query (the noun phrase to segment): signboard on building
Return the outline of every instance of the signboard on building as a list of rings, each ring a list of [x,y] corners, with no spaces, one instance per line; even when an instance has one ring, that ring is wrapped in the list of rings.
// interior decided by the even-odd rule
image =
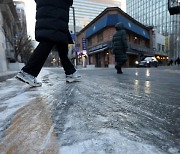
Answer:
[[[82,49],[85,50],[86,50],[86,39],[84,38],[82,38]]]
[[[95,53],[100,52],[106,49],[111,47],[111,42],[105,42],[107,43],[103,43],[93,47],[88,50],[89,55],[91,53]]]

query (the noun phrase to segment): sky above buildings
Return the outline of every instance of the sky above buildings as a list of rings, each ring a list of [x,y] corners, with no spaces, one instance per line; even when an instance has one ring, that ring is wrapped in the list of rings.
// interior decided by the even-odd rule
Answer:
[[[34,39],[34,35],[35,23],[35,15],[36,5],[34,1],[35,0],[23,0],[25,3],[26,21],[27,19],[27,30],[28,34],[33,38],[31,39]]]

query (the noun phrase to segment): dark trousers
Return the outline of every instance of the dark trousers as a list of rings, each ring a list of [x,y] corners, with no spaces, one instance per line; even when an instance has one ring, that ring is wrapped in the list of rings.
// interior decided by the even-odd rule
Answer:
[[[122,64],[121,63],[117,63],[115,66],[115,68],[116,70],[121,72],[122,70],[121,71]]]
[[[46,60],[54,45],[56,45],[58,51],[62,66],[63,66],[66,75],[74,74],[73,73],[77,70],[74,67],[74,66],[70,61],[67,55],[68,55],[68,44],[59,43],[45,42],[40,42],[36,49],[34,51],[32,55],[27,63],[22,69],[23,71],[32,75],[36,77],[37,77],[43,66]]]

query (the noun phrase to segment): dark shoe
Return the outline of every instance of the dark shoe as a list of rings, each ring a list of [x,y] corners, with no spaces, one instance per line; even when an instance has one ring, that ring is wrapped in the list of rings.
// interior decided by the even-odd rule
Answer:
[[[123,72],[121,71],[117,71],[117,74],[123,74]]]

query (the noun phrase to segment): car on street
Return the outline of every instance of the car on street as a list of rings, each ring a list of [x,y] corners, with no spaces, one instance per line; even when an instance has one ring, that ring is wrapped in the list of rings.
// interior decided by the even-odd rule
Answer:
[[[145,58],[139,62],[137,61],[135,62],[137,67],[153,67],[151,66],[156,67],[158,67],[158,60],[154,57],[147,57]]]

